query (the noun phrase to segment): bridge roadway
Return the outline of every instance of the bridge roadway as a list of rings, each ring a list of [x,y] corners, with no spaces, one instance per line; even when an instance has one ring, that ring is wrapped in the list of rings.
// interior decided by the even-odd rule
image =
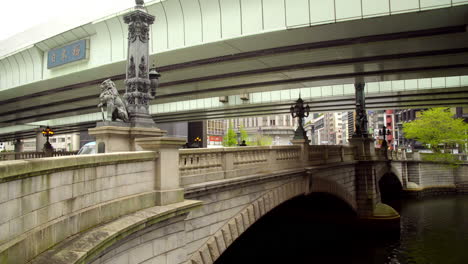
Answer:
[[[297,141],[292,146],[246,147],[211,149],[179,149],[170,144],[178,139],[145,138],[138,141],[146,151],[5,161],[0,163],[0,263],[94,263],[213,263],[233,241],[261,217],[283,202],[298,196],[316,192],[324,192],[334,195],[350,206],[362,220],[399,224],[399,215],[390,207],[381,203],[378,182],[385,175],[394,175],[405,190],[416,191],[441,188],[468,192],[468,165],[444,170],[440,165],[420,161],[406,153],[390,153],[390,160],[386,160],[383,154],[358,140],[353,146],[309,146]]]

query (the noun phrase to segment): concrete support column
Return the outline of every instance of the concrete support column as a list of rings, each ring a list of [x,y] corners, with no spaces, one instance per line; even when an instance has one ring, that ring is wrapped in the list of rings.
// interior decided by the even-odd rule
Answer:
[[[15,143],[14,144],[14,151],[15,153],[22,152],[23,152],[24,148],[23,143],[21,140],[22,139],[16,139]],[[19,154],[15,154],[14,157],[15,161],[16,160],[20,159],[20,155]]]
[[[42,152],[44,147],[44,145],[46,142],[46,137],[43,136],[42,132],[42,128],[39,128],[35,130],[36,134],[36,151],[38,152]]]
[[[24,144],[21,139],[16,139],[16,140],[14,144],[14,152],[22,152],[24,151],[24,147],[23,144]]]
[[[155,160],[155,179],[156,201],[156,205],[165,205],[184,201],[184,195],[183,188],[180,187],[179,164],[179,150],[185,143],[185,138],[163,137],[147,137],[145,138],[139,138],[135,139],[135,143],[141,146],[145,150],[154,151],[159,153],[159,157]]]
[[[72,138],[71,147],[71,151],[78,151],[80,148],[80,133],[74,133],[73,135],[72,133],[71,140]]]

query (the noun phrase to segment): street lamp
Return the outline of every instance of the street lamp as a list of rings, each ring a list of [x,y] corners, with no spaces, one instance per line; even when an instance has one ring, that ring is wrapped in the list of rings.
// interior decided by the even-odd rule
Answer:
[[[158,88],[159,84],[159,79],[161,76],[162,75],[158,73],[154,64],[153,64],[149,71],[149,75],[151,92],[151,96],[154,97],[155,97],[156,93],[156,89]]]
[[[388,148],[387,139],[387,135],[391,135],[391,131],[384,126],[381,127],[383,128],[379,130],[379,136],[383,136],[383,141],[381,147],[382,148],[388,149],[386,148]],[[388,143],[390,143],[389,141]]]
[[[197,136],[194,140],[194,144],[197,148],[201,148],[202,146],[201,147],[202,142],[200,141],[202,141],[200,137]]]
[[[46,143],[44,145],[44,150],[45,152],[49,152],[53,151],[53,148],[49,141],[49,137],[53,136],[55,133],[48,125],[46,128],[42,130],[42,133],[45,138],[46,136]]]
[[[298,118],[298,123],[299,123],[298,127],[295,132],[293,140],[294,139],[295,140],[299,139],[303,139],[307,140],[307,136],[305,131],[303,127],[303,119],[304,117],[308,117],[310,112],[310,108],[309,105],[304,106],[304,101],[299,97],[294,105],[290,107],[290,112],[293,118],[299,117]]]

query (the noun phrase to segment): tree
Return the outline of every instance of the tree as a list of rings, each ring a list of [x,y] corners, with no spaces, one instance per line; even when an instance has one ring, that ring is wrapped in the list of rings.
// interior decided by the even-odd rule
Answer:
[[[467,139],[468,124],[463,121],[463,119],[454,119],[448,109],[440,107],[441,108],[435,108],[422,112],[420,117],[413,121],[403,124],[403,128],[404,136],[409,139],[414,139],[424,144],[433,151],[434,155],[429,155],[427,159],[435,161],[441,161],[451,163],[456,163],[453,155],[447,153],[443,153],[442,150],[448,147],[453,147],[457,144],[464,145]]]
[[[256,134],[254,139],[248,142],[248,145],[251,146],[268,146],[272,145],[273,139],[272,137],[264,135],[258,134]]]
[[[223,141],[222,145],[225,147],[230,147],[235,146],[238,144],[237,140],[237,136],[235,132],[232,127],[232,123],[230,123],[226,134],[223,139]]]
[[[240,136],[240,142],[244,142],[243,141],[247,142],[248,140],[248,135],[243,126],[240,126],[239,130]]]

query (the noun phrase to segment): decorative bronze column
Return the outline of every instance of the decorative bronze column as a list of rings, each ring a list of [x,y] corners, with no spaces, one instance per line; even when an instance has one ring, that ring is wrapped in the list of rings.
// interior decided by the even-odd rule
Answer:
[[[124,21],[128,26],[128,52],[125,83],[126,89],[124,96],[131,126],[155,127],[155,124],[149,112],[149,101],[154,98],[155,90],[149,77],[149,37],[150,25],[154,23],[155,17],[147,13],[143,6],[143,0],[136,0],[136,5],[134,11],[124,16]]]
[[[299,95],[298,101],[297,99],[296,104],[290,107],[290,112],[293,118],[298,118],[298,127],[295,132],[293,139],[294,140],[303,139],[307,140],[307,136],[303,126],[303,118],[309,116],[310,109],[309,105],[304,106],[304,102]]]
[[[365,98],[364,91],[365,83],[355,83],[355,89],[356,111],[356,115],[355,130],[353,136],[353,138],[368,138],[368,122],[365,104]]]

